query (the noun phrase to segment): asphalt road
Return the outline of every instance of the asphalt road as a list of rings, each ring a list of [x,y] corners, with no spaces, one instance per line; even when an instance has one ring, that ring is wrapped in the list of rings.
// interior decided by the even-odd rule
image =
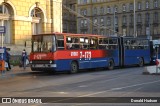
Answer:
[[[160,76],[158,75],[142,75],[143,67],[128,67],[130,68],[116,69],[111,71],[107,70],[97,69],[95,70],[85,71],[75,74],[57,73],[55,74],[51,73],[35,72],[30,72],[2,79],[0,79],[0,97],[111,97],[121,97],[119,98],[126,97],[132,97],[130,98],[139,97],[160,97]],[[92,106],[96,105],[101,106],[101,105],[106,106],[106,102],[105,104],[88,103],[84,103],[86,104],[71,104],[75,106],[78,106],[76,105]],[[145,104],[145,106],[156,105],[154,102],[154,104],[150,103]],[[116,103],[115,105],[123,105],[122,106],[126,105],[127,106],[129,104],[118,104]],[[70,106],[70,104],[60,104],[63,106]],[[138,106],[140,105],[144,105],[144,103],[139,103],[141,104],[133,104]],[[45,105],[43,104],[37,104],[33,106],[41,105]],[[107,104],[107,106],[109,105],[114,106],[113,104]],[[53,105],[57,106],[57,103]],[[128,106],[133,105],[132,103]]]

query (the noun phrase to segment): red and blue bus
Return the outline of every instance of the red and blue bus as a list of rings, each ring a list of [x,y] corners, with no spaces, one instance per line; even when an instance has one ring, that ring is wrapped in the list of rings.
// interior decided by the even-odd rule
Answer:
[[[111,70],[116,66],[123,67],[121,66],[132,65],[137,65],[142,66],[145,64],[149,64],[150,62],[150,53],[149,40],[147,39],[128,37],[110,37],[99,35],[80,34],[60,33],[51,33],[49,34],[42,34],[32,35],[32,51],[30,54],[30,64],[32,71],[67,71],[71,73],[75,73],[79,71],[81,69],[88,69],[95,68],[106,67]]]

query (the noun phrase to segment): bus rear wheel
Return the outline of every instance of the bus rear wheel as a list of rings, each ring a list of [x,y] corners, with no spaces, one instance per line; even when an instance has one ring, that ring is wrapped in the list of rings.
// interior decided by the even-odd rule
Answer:
[[[140,67],[144,66],[144,62],[142,58],[139,58],[139,61],[138,66]]]
[[[108,68],[109,70],[113,70],[114,68],[114,61],[113,60],[109,60],[108,64]]]
[[[71,64],[71,67],[70,74],[73,74],[78,72],[78,66],[77,62],[73,61]]]

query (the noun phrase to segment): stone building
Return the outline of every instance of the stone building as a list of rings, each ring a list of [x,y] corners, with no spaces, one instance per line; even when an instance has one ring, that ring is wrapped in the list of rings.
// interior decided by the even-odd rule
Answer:
[[[31,35],[34,34],[45,33],[58,32],[62,32],[62,0],[0,0],[0,26],[5,26],[5,28],[6,32],[0,38],[0,45],[4,44],[4,46],[11,48],[11,52],[12,54],[16,54],[21,53],[22,49],[24,49],[24,43],[26,40],[28,47],[27,45],[27,49],[29,53],[31,46],[30,47],[31,40]],[[2,42],[3,40],[3,44]]]
[[[77,5],[76,0],[63,0],[63,7],[62,5],[63,9],[62,7],[63,15],[63,32],[66,33],[77,33],[77,23],[76,18],[77,20],[77,15],[75,14],[76,12],[76,3]]]
[[[115,35],[122,36],[130,36],[147,37],[151,39],[159,39],[160,37],[160,24],[159,26],[160,18],[160,0],[135,0],[135,19],[134,16],[134,0],[77,0],[77,12],[81,14],[82,16],[77,17],[78,34],[79,33],[86,33],[99,34],[109,36]],[[134,35],[134,24],[135,26],[135,31],[136,35]]]

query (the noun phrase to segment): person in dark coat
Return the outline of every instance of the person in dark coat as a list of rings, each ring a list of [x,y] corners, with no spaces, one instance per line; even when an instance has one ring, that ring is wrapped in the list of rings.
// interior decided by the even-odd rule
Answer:
[[[22,56],[21,54],[22,58],[22,65],[25,70],[26,67],[27,55],[27,51],[26,53],[25,48],[22,52]]]
[[[11,70],[10,61],[9,62],[10,58],[10,54],[6,49],[6,61],[8,64],[7,71]]]

